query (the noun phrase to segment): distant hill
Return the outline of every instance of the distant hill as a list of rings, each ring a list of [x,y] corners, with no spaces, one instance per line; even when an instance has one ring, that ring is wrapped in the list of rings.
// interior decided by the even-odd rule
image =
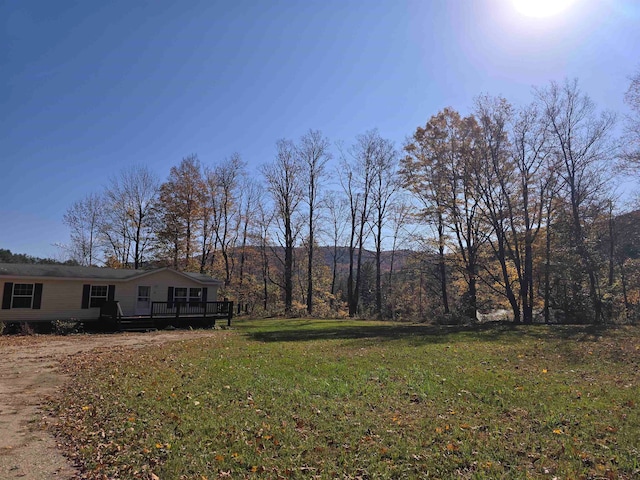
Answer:
[[[390,271],[392,255],[394,264],[394,271],[401,269],[405,264],[408,258],[416,253],[409,250],[396,250],[395,253],[388,251],[381,252],[381,265],[383,273]],[[315,258],[330,267],[333,263],[333,259],[334,251],[332,246],[317,246],[315,250]],[[348,271],[349,261],[349,247],[345,246],[340,246],[337,250],[337,265],[339,273]],[[363,265],[368,263],[375,264],[375,251],[363,249],[362,261]],[[296,247],[295,252],[296,258],[303,259],[306,252],[304,248],[300,247]],[[276,246],[271,248],[278,255],[284,258],[283,247]],[[354,253],[354,262],[356,262],[357,256],[357,249]]]
[[[393,255],[394,271],[402,268],[406,262],[407,258],[414,253],[409,250],[397,250],[394,254],[390,251],[385,251],[381,252],[381,266],[383,272],[389,272],[391,265],[392,254]],[[338,247],[337,256],[337,262],[339,270],[348,269],[349,261],[349,247]],[[321,246],[316,249],[318,256],[322,258],[327,265],[332,265],[333,259],[333,247],[327,246]],[[362,260],[363,264],[370,263],[375,263],[375,251],[364,250]],[[357,249],[354,255],[354,263],[357,255]]]

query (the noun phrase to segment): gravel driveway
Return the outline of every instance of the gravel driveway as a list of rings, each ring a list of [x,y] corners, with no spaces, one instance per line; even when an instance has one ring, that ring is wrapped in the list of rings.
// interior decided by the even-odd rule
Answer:
[[[132,348],[215,335],[216,331],[206,330],[183,331],[178,330],[147,333],[91,334],[64,336],[45,335],[27,336],[0,336],[0,479],[7,480],[16,478],[32,480],[55,479],[72,479],[78,473],[58,449],[55,438],[39,426],[43,414],[40,407],[45,397],[56,392],[67,379],[57,368],[59,361],[75,354],[112,346],[128,346]]]

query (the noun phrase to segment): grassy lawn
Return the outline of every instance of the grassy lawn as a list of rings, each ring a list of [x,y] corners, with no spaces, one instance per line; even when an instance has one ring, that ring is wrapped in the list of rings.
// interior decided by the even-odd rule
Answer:
[[[60,420],[54,428],[90,478],[209,479],[218,478],[555,478],[640,478],[640,331],[636,328],[597,329],[593,327],[525,327],[499,326],[457,329],[358,321],[284,320],[241,321],[211,338],[137,350],[117,350],[78,356],[65,365],[74,377],[70,387],[51,407]]]

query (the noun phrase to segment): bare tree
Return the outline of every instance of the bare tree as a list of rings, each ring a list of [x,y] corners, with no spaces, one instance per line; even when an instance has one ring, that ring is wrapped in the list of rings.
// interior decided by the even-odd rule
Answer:
[[[350,216],[349,271],[347,282],[347,299],[349,307],[349,316],[354,317],[358,312],[359,307],[362,267],[362,257],[366,235],[366,227],[370,219],[372,182],[374,181],[374,167],[376,159],[379,155],[383,141],[377,130],[371,130],[357,137],[355,142],[346,155],[342,154],[340,183],[346,195],[349,206]]]
[[[268,308],[270,275],[270,258],[268,249],[270,242],[269,234],[274,217],[274,212],[266,206],[264,202],[258,202],[257,207],[257,230],[255,235],[258,239],[260,254],[260,258],[262,281],[262,290],[263,310],[267,312]]]
[[[630,85],[625,95],[625,101],[632,111],[626,118],[625,133],[625,148],[623,153],[623,157],[625,162],[625,166],[630,167],[638,171],[640,170],[640,69],[631,79]]]
[[[484,217],[492,233],[486,238],[501,269],[498,274],[492,265],[485,265],[485,271],[490,280],[486,284],[498,293],[505,296],[511,307],[514,320],[518,324],[521,320],[519,300],[514,290],[515,280],[511,274],[512,262],[519,266],[520,257],[512,253],[518,248],[518,237],[510,235],[515,218],[515,210],[514,205],[517,201],[516,190],[516,170],[513,159],[510,154],[509,134],[508,129],[513,115],[511,105],[503,98],[494,98],[485,95],[477,98],[475,115],[479,125],[478,161],[476,174],[478,192],[482,201],[482,209]],[[502,292],[495,288],[494,284],[500,285]]]
[[[414,209],[409,200],[406,194],[399,194],[395,199],[390,209],[390,220],[392,227],[392,237],[389,270],[386,283],[387,287],[387,291],[391,291],[391,308],[390,317],[395,319],[396,309],[398,304],[397,285],[394,285],[393,279],[395,271],[395,263],[398,250],[405,240],[406,229],[412,216]]]
[[[402,246],[406,236],[406,232],[403,233],[409,223],[413,213],[414,209],[406,194],[400,194],[398,199],[394,201],[391,207],[392,238],[391,249],[391,254],[389,270],[389,278],[388,283],[390,283],[394,272],[395,263],[395,257],[398,249]]]
[[[349,245],[348,249],[349,255],[349,265],[347,283],[347,301],[349,313],[351,317],[355,316],[357,309],[357,299],[354,290],[355,253],[357,244],[358,213],[361,208],[362,197],[357,188],[356,175],[353,169],[343,156],[341,163],[341,169],[340,182],[347,199],[349,215]]]
[[[145,253],[150,245],[153,237],[154,220],[153,213],[153,207],[158,193],[159,185],[158,179],[146,166],[136,165],[123,169],[118,176],[112,177],[105,191],[105,198],[112,217],[124,220],[127,232],[126,236],[133,244],[133,269],[138,269],[143,261]],[[130,247],[126,250],[131,251]]]
[[[213,216],[213,232],[215,236],[216,244],[219,248],[224,261],[225,273],[225,282],[228,286],[231,282],[234,265],[234,248],[238,238],[241,220],[239,199],[240,195],[240,183],[244,172],[245,164],[237,153],[207,172],[206,179],[209,192],[209,203],[211,212]]]
[[[202,202],[199,209],[200,233],[200,273],[206,273],[208,265],[213,269],[217,247],[217,240],[215,236],[216,223],[215,208],[214,209],[215,201],[213,200],[215,188],[212,184],[212,179],[211,170],[205,165],[202,178],[204,186],[204,190],[201,194]]]
[[[252,225],[258,221],[259,216],[256,212],[261,202],[262,191],[258,183],[250,179],[245,179],[241,186],[240,199],[241,230],[240,248],[239,285],[242,286],[244,281],[244,271],[247,254],[247,247],[250,236],[250,230]]]
[[[336,284],[337,286],[337,273],[338,263],[345,251],[339,247],[344,246],[346,226],[348,225],[348,205],[345,199],[341,197],[335,192],[329,192],[324,199],[324,204],[328,212],[329,225],[330,227],[328,234],[331,239],[331,245],[332,251],[331,258],[332,262],[331,269],[331,285],[330,289],[331,297],[330,305],[333,309],[335,305],[334,300],[337,293]]]
[[[517,115],[512,132],[512,156],[514,163],[516,179],[515,186],[516,200],[509,203],[509,223],[511,238],[509,252],[514,262],[519,282],[519,295],[521,300],[524,323],[533,323],[534,294],[533,247],[544,221],[545,211],[549,221],[553,211],[556,181],[555,174],[556,168],[551,162],[556,159],[550,155],[548,140],[548,126],[537,105],[533,104],[520,110]],[[547,224],[547,233],[550,233],[550,224]]]
[[[552,231],[551,227],[555,219],[557,202],[556,195],[558,192],[558,178],[554,176],[549,177],[556,181],[549,185],[552,193],[547,195],[543,206],[542,216],[545,227],[544,271],[543,286],[543,314],[546,325],[551,322],[551,281]]]
[[[100,227],[100,235],[105,253],[106,262],[109,267],[126,267],[130,264],[132,240],[132,232],[130,228],[130,219],[125,204],[124,198],[111,198],[104,203],[109,208],[105,208]]]
[[[553,152],[559,160],[561,167],[558,171],[565,197],[569,205],[573,240],[577,254],[581,259],[589,280],[589,293],[592,303],[595,323],[603,322],[602,300],[597,262],[587,243],[587,232],[589,220],[593,214],[594,207],[601,202],[605,187],[603,170],[616,154],[610,143],[610,134],[615,122],[615,116],[607,112],[598,114],[592,100],[579,90],[577,81],[567,81],[561,85],[553,82],[546,88],[537,90],[537,95],[549,125],[548,129],[553,143]]]
[[[383,232],[388,220],[393,199],[401,186],[397,172],[398,167],[397,158],[397,153],[391,141],[379,138],[377,151],[375,154],[372,167],[373,171],[371,186],[372,212],[371,227],[375,246],[376,264],[375,295],[376,299],[375,312],[379,318],[382,314],[382,256]]]
[[[89,194],[84,199],[74,202],[67,210],[63,217],[63,221],[70,229],[71,244],[68,254],[81,265],[91,266],[96,264],[96,256],[99,239],[98,240],[104,209],[104,202],[101,196],[94,194]]]
[[[282,287],[284,291],[285,301],[285,313],[290,314],[292,310],[293,296],[293,266],[296,235],[294,227],[294,218],[299,212],[299,205],[303,198],[303,188],[301,183],[302,175],[302,166],[297,156],[294,144],[287,140],[279,140],[277,144],[277,155],[273,162],[263,166],[262,171],[267,182],[267,188],[271,195],[275,205],[276,219],[281,235],[281,243],[284,249],[284,267]]]
[[[329,140],[323,136],[320,131],[309,130],[300,140],[297,146],[297,155],[300,160],[308,186],[304,199],[307,205],[307,237],[308,247],[307,270],[307,289],[306,301],[307,311],[310,315],[313,310],[313,277],[315,241],[316,228],[315,224],[319,202],[319,193],[323,180],[327,178],[326,165],[331,157]]]

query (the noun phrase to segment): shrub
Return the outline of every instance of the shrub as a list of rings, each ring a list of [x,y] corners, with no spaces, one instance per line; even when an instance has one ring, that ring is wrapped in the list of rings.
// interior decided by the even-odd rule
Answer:
[[[76,333],[80,333],[82,330],[82,324],[76,320],[72,319],[68,320],[56,320],[52,322],[52,329],[55,334],[60,335],[66,335]]]
[[[34,330],[32,325],[28,322],[21,322],[20,325],[20,333],[21,335],[30,336],[34,335]]]

